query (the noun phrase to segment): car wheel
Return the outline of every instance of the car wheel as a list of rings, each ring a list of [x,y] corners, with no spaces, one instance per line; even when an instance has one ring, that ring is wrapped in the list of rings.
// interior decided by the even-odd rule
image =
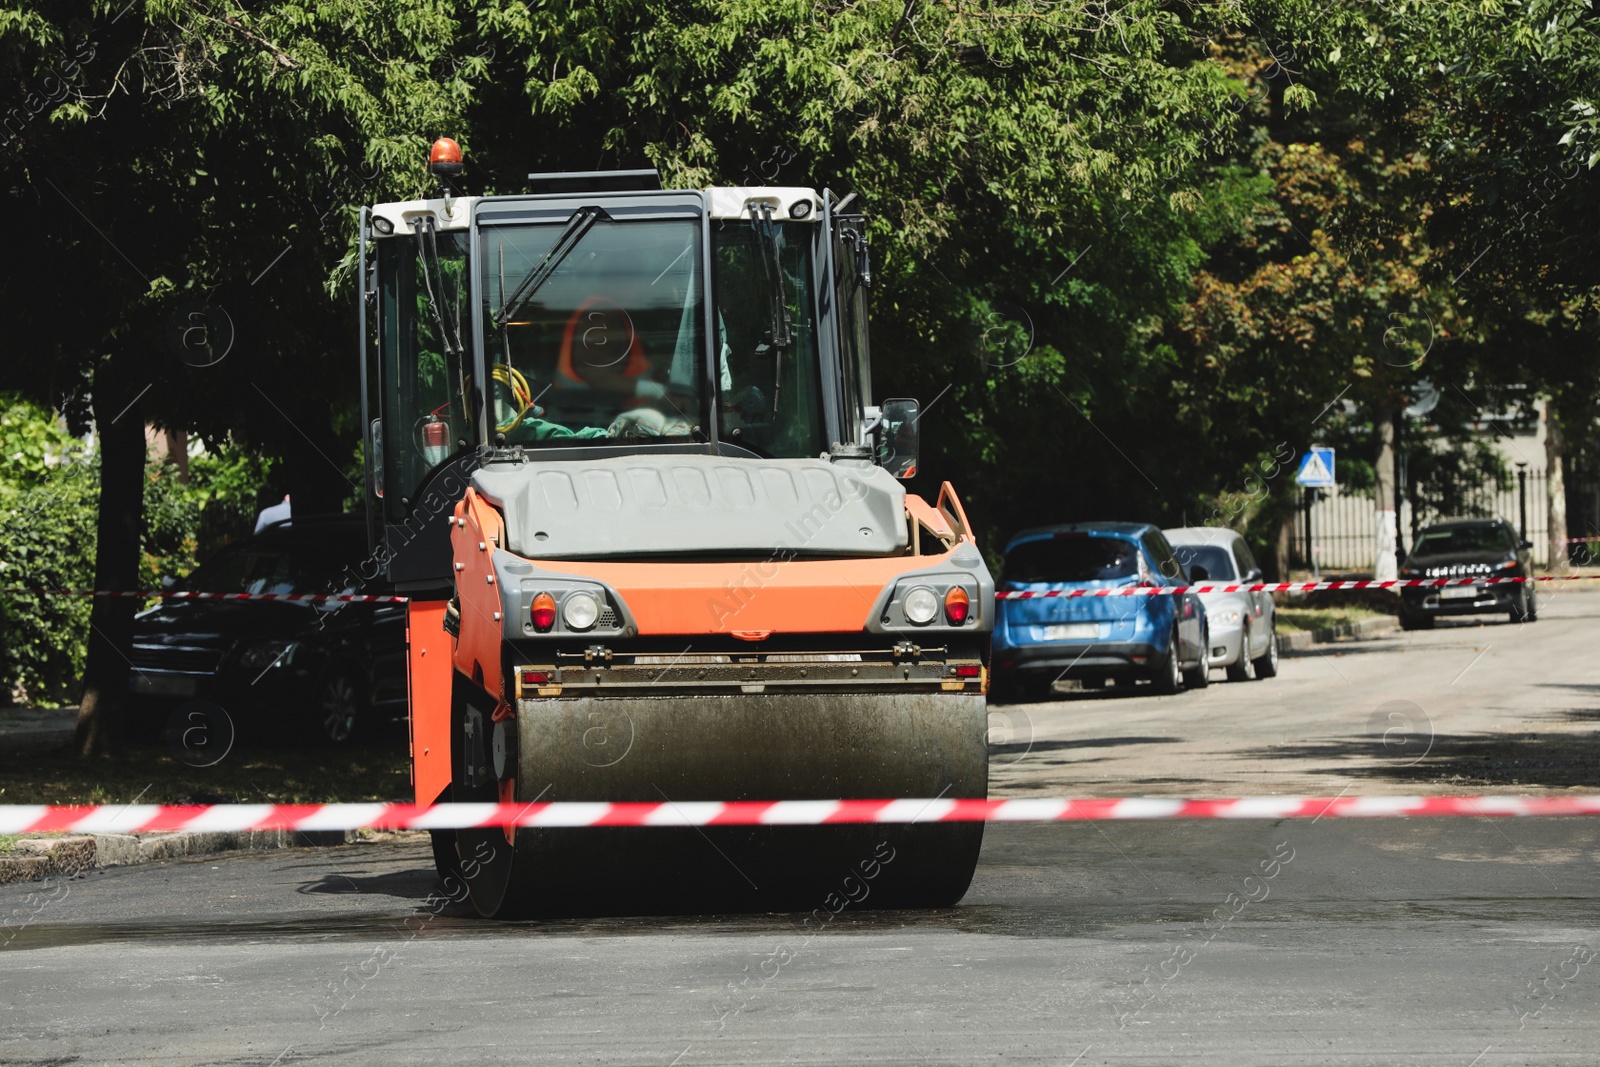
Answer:
[[[1240,653],[1235,663],[1227,665],[1226,676],[1229,682],[1251,681],[1256,678],[1255,662],[1251,655],[1251,626],[1247,623],[1242,628]]]
[[[350,744],[361,732],[366,716],[366,701],[363,684],[348,669],[336,668],[323,677],[317,688],[312,704],[310,729],[313,739],[320,744],[342,746]]]
[[[1202,629],[1200,637],[1200,657],[1196,666],[1183,672],[1183,679],[1186,686],[1190,688],[1205,688],[1209,683],[1209,651],[1210,647],[1208,627]]]
[[[1152,683],[1157,693],[1167,695],[1179,693],[1183,688],[1183,674],[1179,658],[1179,646],[1176,628],[1172,632],[1169,642],[1169,651],[1162,665],[1158,667],[1152,679]]]
[[[1259,679],[1274,678],[1278,672],[1279,662],[1279,651],[1274,622],[1269,627],[1267,646],[1266,651],[1252,662],[1254,676]]]
[[[1533,597],[1525,583],[1518,591],[1517,596],[1509,613],[1510,621],[1517,623],[1536,620],[1536,611],[1533,601]]]
[[[1027,679],[1019,684],[1019,701],[1026,703],[1037,703],[1048,702],[1055,696],[1054,683],[1056,679],[1043,677]]]
[[[1401,628],[1406,631],[1432,629],[1434,622],[1434,617],[1425,614],[1413,613],[1402,610],[1399,617]]]

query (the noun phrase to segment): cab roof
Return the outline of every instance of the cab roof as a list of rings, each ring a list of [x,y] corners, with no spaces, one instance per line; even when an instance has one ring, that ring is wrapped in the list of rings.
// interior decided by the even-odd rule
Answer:
[[[442,231],[468,229],[474,207],[481,202],[495,202],[555,200],[592,200],[600,202],[619,196],[655,196],[689,193],[706,195],[710,203],[709,214],[712,219],[749,220],[748,203],[770,204],[776,221],[821,222],[823,201],[815,190],[801,187],[708,187],[702,190],[651,190],[518,194],[490,197],[470,196],[424,199],[378,204],[370,209],[373,217],[383,219],[392,226],[392,234],[373,235],[378,239],[390,236],[410,236],[417,220],[430,215],[435,219],[435,227]],[[809,205],[803,218],[796,218],[797,205]]]

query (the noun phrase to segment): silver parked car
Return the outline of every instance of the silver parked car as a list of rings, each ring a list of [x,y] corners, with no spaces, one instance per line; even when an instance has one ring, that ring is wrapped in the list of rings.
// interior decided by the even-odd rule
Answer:
[[[1200,593],[1210,625],[1210,665],[1226,667],[1229,681],[1243,681],[1276,676],[1278,664],[1274,601],[1269,593],[1237,591]],[[1231,529],[1216,527],[1190,527],[1163,531],[1192,582],[1202,581],[1250,583],[1260,582],[1263,576],[1242,536]]]

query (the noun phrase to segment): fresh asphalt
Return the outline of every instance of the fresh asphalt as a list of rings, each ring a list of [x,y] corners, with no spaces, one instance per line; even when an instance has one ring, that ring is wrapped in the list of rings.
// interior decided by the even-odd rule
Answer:
[[[803,927],[800,915],[485,924],[438,896],[425,841],[408,839],[328,849],[186,860],[0,889],[0,1064],[567,1064],[926,1063],[1326,1065],[1597,1064],[1600,1056],[1600,819],[1334,819],[1277,822],[1134,822],[990,826],[976,882],[959,908],[934,913],[872,912],[870,899]],[[1068,693],[1047,704],[995,709],[995,792],[1009,795],[1600,791],[1600,684],[1592,665],[1600,596],[1551,597],[1534,625],[1464,623],[1286,658],[1281,677],[1165,697]]]

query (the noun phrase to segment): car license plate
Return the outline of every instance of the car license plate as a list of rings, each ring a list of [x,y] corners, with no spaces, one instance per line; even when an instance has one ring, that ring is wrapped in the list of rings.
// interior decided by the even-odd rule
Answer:
[[[1458,587],[1445,587],[1441,589],[1440,595],[1441,599],[1476,599],[1481,594],[1476,586],[1460,586]]]
[[[199,680],[192,677],[136,673],[130,677],[129,687],[131,692],[141,695],[158,696],[193,696],[198,692]]]
[[[1050,640],[1093,639],[1099,637],[1099,625],[1095,623],[1074,623],[1044,626],[1044,640]]]

